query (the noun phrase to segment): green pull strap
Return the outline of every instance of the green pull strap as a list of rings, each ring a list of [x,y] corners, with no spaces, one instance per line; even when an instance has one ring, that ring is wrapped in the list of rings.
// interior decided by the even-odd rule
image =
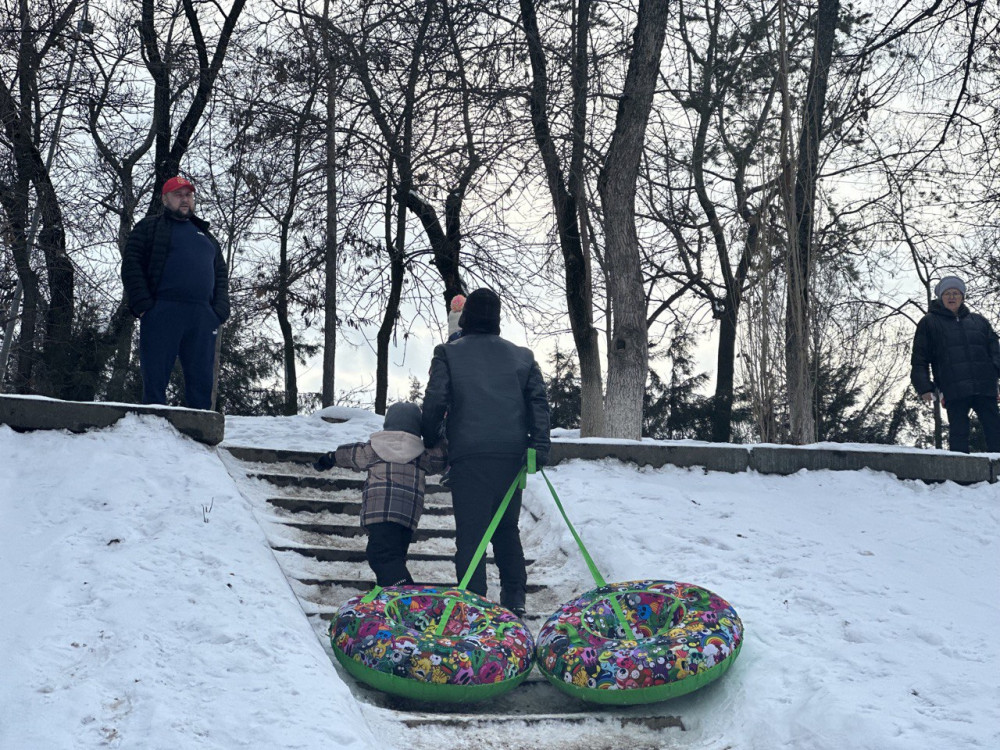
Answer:
[[[366,595],[362,598],[361,603],[364,604],[370,603],[372,601],[377,597],[383,588],[376,584],[376,586]]]
[[[598,586],[602,587],[607,585],[605,580],[601,574],[568,516],[552,484],[542,468],[538,472],[542,475],[559,510],[577,544],[594,579]],[[612,594],[608,597],[612,607],[629,640],[637,640],[634,633],[623,612],[616,596]]]
[[[516,491],[524,486],[527,469],[526,464],[518,473],[508,490],[497,510],[466,571],[462,579],[458,584],[458,588],[465,589],[484,554],[494,534]],[[448,603],[436,629],[436,635],[441,636],[457,601],[454,597]]]

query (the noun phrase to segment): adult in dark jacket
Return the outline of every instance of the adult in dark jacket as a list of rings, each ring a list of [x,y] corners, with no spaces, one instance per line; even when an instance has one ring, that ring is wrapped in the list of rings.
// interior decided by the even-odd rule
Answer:
[[[445,423],[449,449],[450,477],[457,537],[456,572],[460,581],[504,496],[522,466],[528,447],[536,449],[538,462],[543,466],[549,453],[549,410],[543,378],[532,352],[500,337],[500,298],[490,289],[478,289],[467,297],[460,321],[462,337],[435,348],[423,406],[422,433],[426,447],[433,447],[440,438]],[[524,614],[527,574],[518,525],[522,494],[517,490],[493,537],[493,550],[501,581],[500,603],[518,614]],[[485,597],[487,591],[485,565],[481,561],[469,583],[469,589]]]
[[[961,278],[950,276],[942,279],[935,288],[936,299],[932,301],[928,313],[919,321],[914,340],[911,361],[911,382],[922,399],[929,403],[933,401],[935,388],[941,392],[949,423],[949,446],[952,451],[969,453],[970,409],[976,412],[983,430],[989,452],[1000,452],[1000,409],[998,405],[998,379],[1000,375],[1000,346],[997,335],[983,316],[970,312],[964,303],[966,287]]]
[[[162,404],[166,403],[166,390],[174,363],[179,357],[184,375],[186,404],[192,408],[211,409],[216,339],[219,326],[230,316],[228,273],[220,244],[210,232],[208,223],[194,215],[195,188],[189,181],[179,176],[166,180],[162,192],[163,214],[145,218],[136,224],[128,238],[121,272],[130,310],[140,321],[140,363],[143,380],[143,403]]]

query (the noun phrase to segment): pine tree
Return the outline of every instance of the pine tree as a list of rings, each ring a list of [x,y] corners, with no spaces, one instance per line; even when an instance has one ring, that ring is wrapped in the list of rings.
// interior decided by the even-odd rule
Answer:
[[[576,362],[572,357],[561,352],[557,347],[550,360],[554,372],[547,385],[551,424],[554,427],[573,429],[580,427],[581,405],[581,389]]]

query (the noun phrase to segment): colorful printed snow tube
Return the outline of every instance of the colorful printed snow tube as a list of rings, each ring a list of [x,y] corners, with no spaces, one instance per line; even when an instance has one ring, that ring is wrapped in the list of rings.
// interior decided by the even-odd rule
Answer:
[[[698,689],[725,674],[739,653],[743,638],[743,623],[728,602],[706,589],[690,584],[667,581],[647,580],[604,585],[564,605],[544,623],[537,640],[537,660],[542,673],[560,690],[586,701],[604,704],[629,705],[667,700]],[[610,600],[613,596],[636,638],[630,641]]]
[[[352,598],[342,605],[330,630],[331,643],[337,659],[352,676],[382,691],[417,700],[460,703],[473,702],[495,697],[517,687],[529,675],[534,659],[534,641],[526,626],[510,611],[473,593],[461,589],[413,585],[383,588],[370,602],[363,596]],[[451,600],[454,604],[441,636],[437,635],[438,625]]]

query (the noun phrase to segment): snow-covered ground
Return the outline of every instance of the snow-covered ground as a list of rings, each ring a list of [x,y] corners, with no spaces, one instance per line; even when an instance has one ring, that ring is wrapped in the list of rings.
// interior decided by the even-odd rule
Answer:
[[[182,437],[158,418],[130,416],[113,428],[81,435],[52,432],[18,434],[0,425],[0,746],[3,750],[307,748],[386,748],[395,734],[366,718],[296,603],[248,503],[214,451]],[[746,643],[732,670],[719,683],[668,704],[688,730],[663,735],[668,746],[714,750],[1000,748],[1000,491],[994,486],[923,485],[872,472],[818,472],[776,477],[576,461],[546,471],[608,581],[651,577],[692,582],[714,590],[734,604],[746,627]],[[344,424],[329,424],[318,417],[228,419],[226,444],[320,450],[365,437],[382,421],[368,412],[339,410]],[[524,506],[541,520],[523,523],[527,548],[556,586],[589,589],[587,571],[542,482],[530,481]],[[525,735],[545,747],[544,730],[526,726]],[[559,549],[570,553],[569,562],[553,563]]]

